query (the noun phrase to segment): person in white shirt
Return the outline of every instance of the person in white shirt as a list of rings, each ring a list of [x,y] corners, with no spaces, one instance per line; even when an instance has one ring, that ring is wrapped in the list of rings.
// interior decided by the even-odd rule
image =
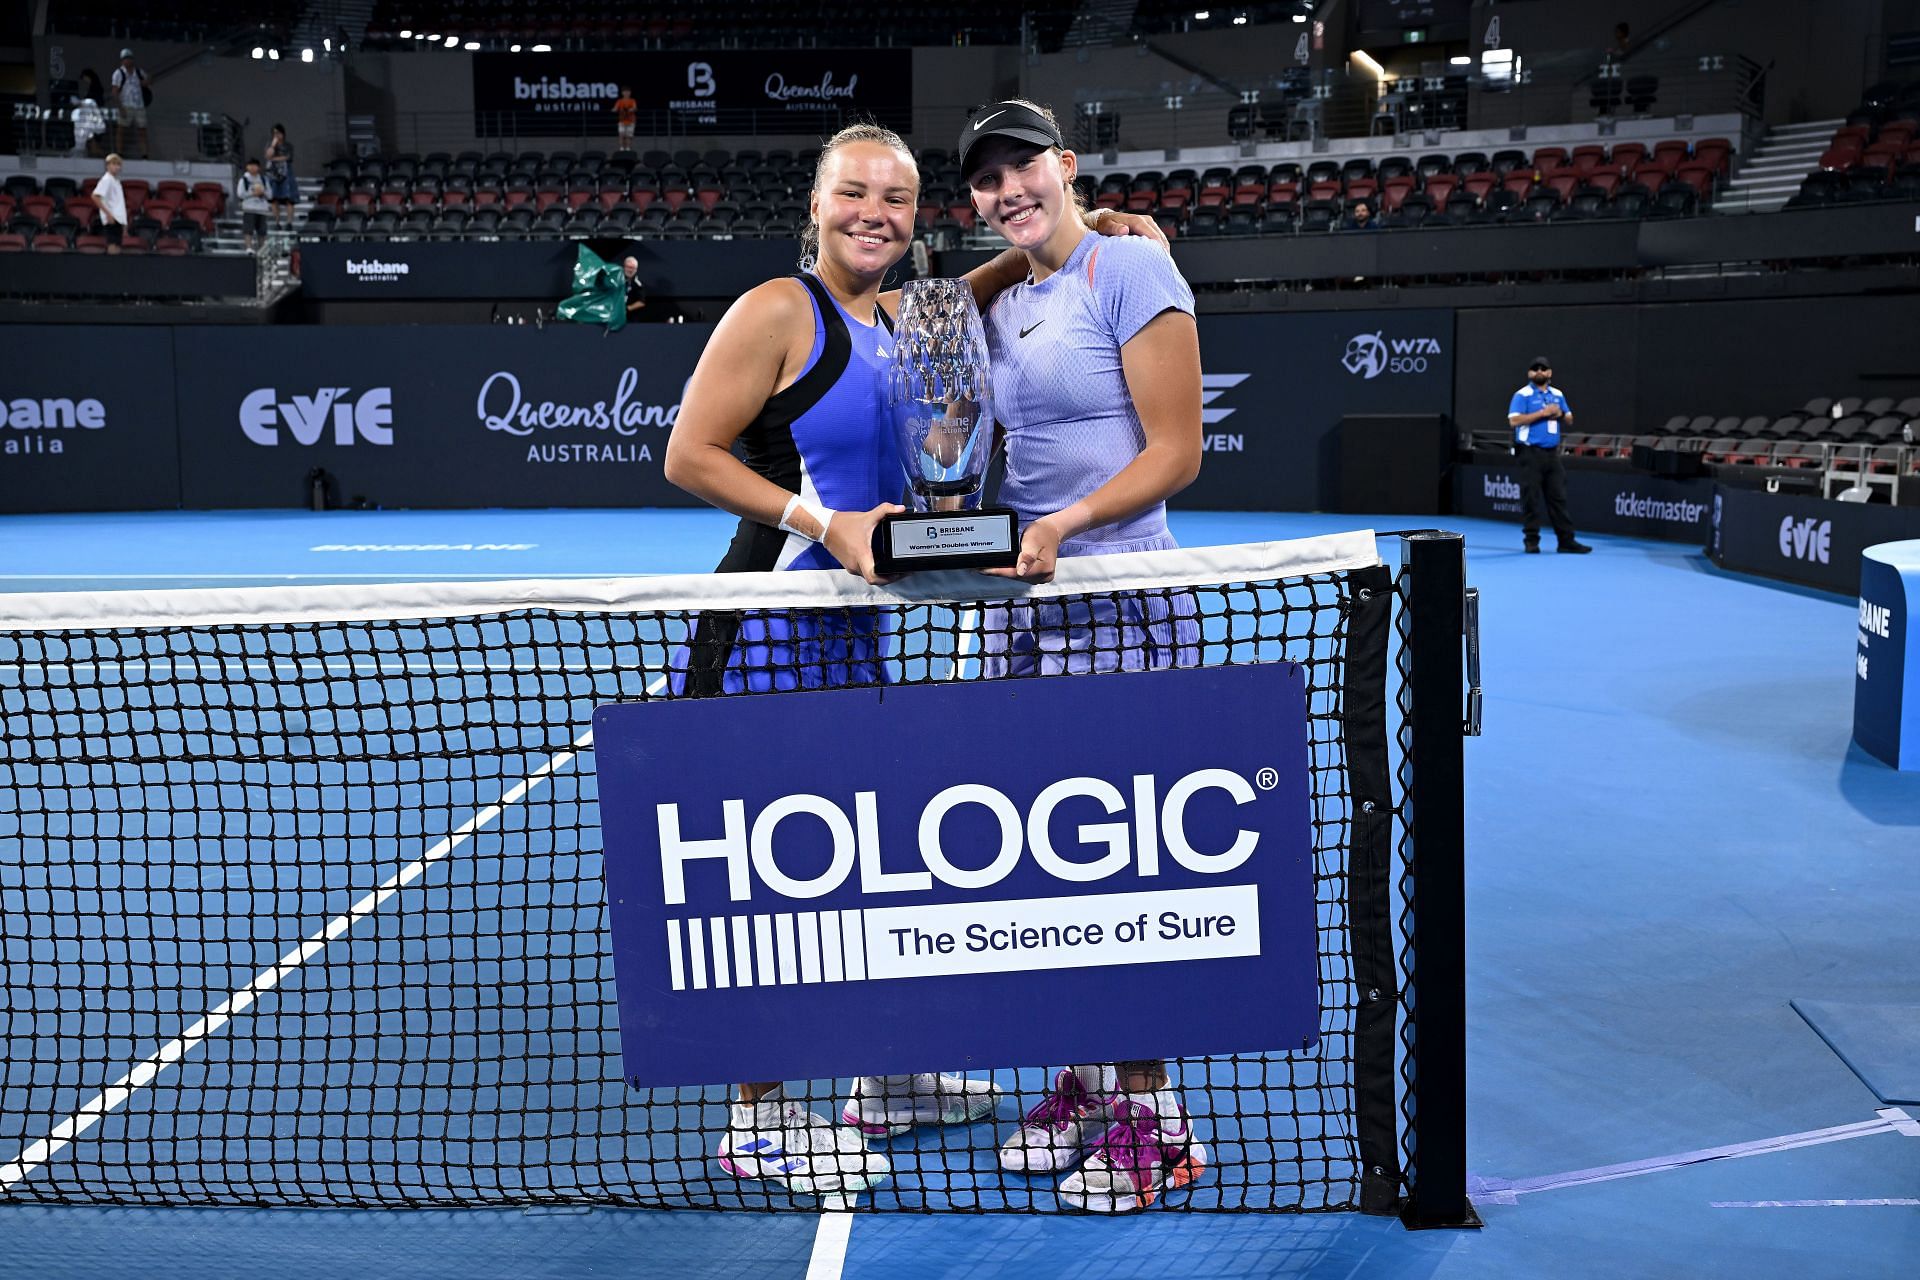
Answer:
[[[264,243],[266,239],[268,215],[271,209],[269,201],[267,181],[258,158],[249,158],[244,171],[236,181],[236,192],[242,212],[246,247],[249,252],[255,252],[257,243]]]
[[[118,176],[123,166],[122,157],[116,152],[105,157],[105,169],[101,177],[97,179],[91,193],[91,200],[100,212],[102,234],[108,239],[108,254],[119,254],[128,219],[124,192]]]
[[[148,139],[148,105],[150,98],[150,78],[145,71],[135,65],[131,48],[122,48],[120,55],[120,63],[114,70],[111,80],[111,93],[118,110],[116,149],[125,150],[127,128],[137,129],[142,159],[149,158]]]

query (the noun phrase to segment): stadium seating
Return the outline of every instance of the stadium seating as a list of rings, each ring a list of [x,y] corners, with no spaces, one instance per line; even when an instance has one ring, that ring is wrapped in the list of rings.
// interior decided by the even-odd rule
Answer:
[[[1920,476],[1920,394],[1897,400],[1893,397],[1814,397],[1795,410],[1775,415],[1672,415],[1657,427],[1637,436],[1567,433],[1562,445],[1576,466],[1628,467],[1636,444],[1660,451],[1696,453],[1709,471],[1725,479],[1756,481],[1779,475],[1823,473],[1827,492],[1834,492],[1861,477]]]
[[[1790,209],[1886,200],[1920,200],[1920,80],[1902,84],[1870,85],[1861,103],[1835,132],[1813,170],[1806,175],[1797,194],[1785,206]]]
[[[1166,170],[1084,174],[1080,188],[1091,205],[1151,215],[1171,235],[1268,235],[1327,232],[1362,198],[1374,203],[1382,227],[1403,227],[1692,215],[1709,208],[1732,146],[1723,138],[1693,144],[1671,139],[1652,148],[1636,143],[1484,153],[1404,155]],[[401,154],[333,160],[324,167],[301,233],[318,238],[572,237],[585,235],[787,237],[804,223],[816,151],[647,150],[637,154],[563,150]],[[921,233],[965,234],[976,219],[955,162],[939,147],[919,153],[923,185],[915,223]],[[191,216],[192,199],[172,207],[172,220]],[[154,190],[151,199],[170,205],[181,193]],[[405,215],[389,219],[345,216],[383,210]]]
[[[860,30],[863,43],[942,46],[961,40],[978,44],[1018,45],[1022,37],[1022,16],[1030,15],[1037,30],[1064,30],[1075,8],[1074,4],[973,0],[882,8],[833,3],[814,10],[765,1],[701,7],[697,12],[659,0],[618,3],[607,0],[375,0],[363,42],[370,48],[404,47],[411,42],[400,33],[446,32],[501,46],[510,41],[545,42],[568,48],[785,47],[845,44],[848,30]]]

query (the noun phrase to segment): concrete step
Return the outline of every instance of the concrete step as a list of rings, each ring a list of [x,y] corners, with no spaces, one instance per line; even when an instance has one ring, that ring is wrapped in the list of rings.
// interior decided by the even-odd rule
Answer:
[[[1835,118],[1827,120],[1811,121],[1771,127],[1766,138],[1793,138],[1817,133],[1824,137],[1830,137],[1834,131],[1844,126],[1844,118]]]

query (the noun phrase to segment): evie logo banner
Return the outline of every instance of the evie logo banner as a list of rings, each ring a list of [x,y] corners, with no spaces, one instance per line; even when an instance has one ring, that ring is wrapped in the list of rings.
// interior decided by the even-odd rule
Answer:
[[[1306,696],[1301,669],[1282,663],[1192,670],[816,691],[601,706],[593,719],[625,1073],[641,1087],[1299,1049],[1317,1042],[1319,1021]]]

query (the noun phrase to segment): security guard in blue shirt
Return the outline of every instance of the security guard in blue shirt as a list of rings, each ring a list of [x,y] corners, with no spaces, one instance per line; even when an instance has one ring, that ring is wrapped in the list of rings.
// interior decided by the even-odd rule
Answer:
[[[1529,381],[1511,397],[1508,418],[1514,432],[1514,450],[1521,474],[1525,552],[1538,553],[1542,506],[1556,533],[1559,552],[1583,554],[1593,549],[1577,541],[1567,506],[1565,470],[1560,455],[1561,432],[1573,420],[1565,394],[1551,386],[1551,362],[1544,356],[1536,356],[1529,364]]]

